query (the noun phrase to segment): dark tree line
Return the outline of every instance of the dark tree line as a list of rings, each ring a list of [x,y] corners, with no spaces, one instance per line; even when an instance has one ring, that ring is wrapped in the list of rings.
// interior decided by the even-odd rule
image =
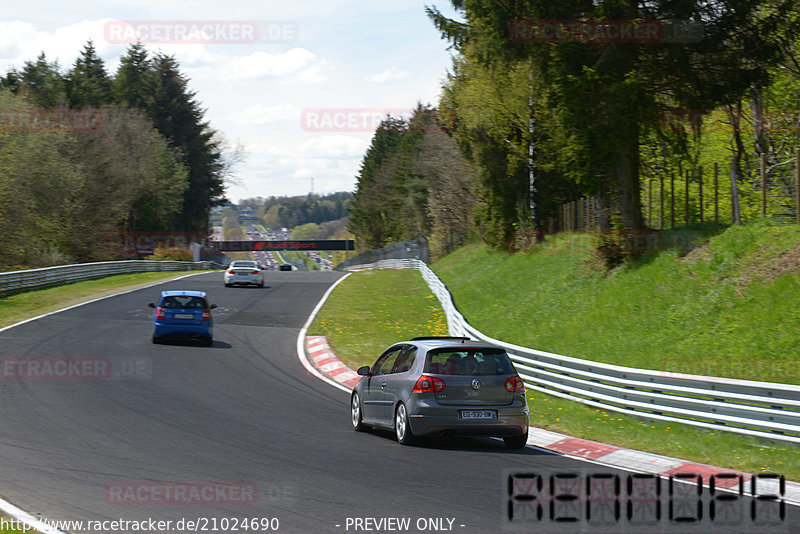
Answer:
[[[353,195],[347,191],[322,195],[316,194],[310,194],[302,196],[287,196],[247,199],[243,201],[238,205],[252,207],[262,218],[265,226],[272,229],[291,228],[311,223],[321,224],[326,222],[339,220],[348,217]]]
[[[378,127],[360,168],[349,224],[350,231],[356,236],[358,248],[375,249],[393,242],[416,239],[420,235],[429,236],[433,253],[439,257],[464,244],[472,232],[478,186],[478,173],[462,154],[453,138],[442,129],[442,123],[436,110],[418,104],[409,121],[387,117]]]
[[[0,97],[3,101],[0,119],[0,147],[8,156],[8,164],[0,169],[0,241],[0,264],[11,265],[106,259],[107,251],[103,244],[105,234],[117,231],[206,231],[208,209],[223,200],[225,175],[229,169],[219,144],[217,134],[203,118],[204,114],[174,58],[162,54],[150,55],[141,44],[130,45],[115,74],[110,75],[90,40],[68,70],[48,60],[44,53],[0,77]],[[76,119],[90,115],[94,118],[89,128]],[[57,199],[49,198],[55,190],[61,192]]]
[[[765,154],[772,182],[780,185],[799,142],[800,76],[797,33],[800,29],[800,8],[797,0],[733,0],[728,2],[603,0],[597,2],[534,0],[450,0],[461,20],[449,19],[434,7],[426,7],[430,19],[455,52],[437,110],[439,128],[453,143],[437,150],[438,157],[449,159],[456,147],[477,177],[471,191],[473,231],[492,246],[512,249],[530,239],[540,239],[562,204],[588,195],[598,198],[601,229],[641,230],[647,226],[643,201],[648,181],[676,175],[678,189],[697,191],[699,168],[710,169],[719,162],[724,184],[741,203],[741,213],[754,213],[759,188],[758,159]],[[414,136],[429,137],[430,129],[416,134],[411,127],[386,122],[378,129],[359,173],[351,227],[365,247],[379,246],[420,231],[435,232],[431,224],[432,173],[415,166]],[[514,28],[529,29],[545,21],[628,21],[638,24],[663,21],[667,38],[635,40],[594,39],[537,39]],[[675,20],[693,32],[668,35]],[[408,220],[411,213],[428,213],[428,221]]]

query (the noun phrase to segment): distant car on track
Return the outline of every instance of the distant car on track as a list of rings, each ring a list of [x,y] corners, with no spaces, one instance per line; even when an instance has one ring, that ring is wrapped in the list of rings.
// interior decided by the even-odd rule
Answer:
[[[158,343],[165,338],[180,338],[199,339],[203,341],[205,345],[211,346],[213,342],[213,320],[210,311],[218,306],[213,304],[209,305],[205,291],[188,291],[170,290],[172,291],[162,291],[159,303],[150,303],[149,307],[154,308],[153,322],[154,328],[152,339],[153,343]]]
[[[260,265],[256,261],[241,260],[231,262],[224,274],[224,283],[227,288],[237,284],[246,285],[255,285],[259,287],[264,287],[264,280],[263,271]]]
[[[356,431],[372,426],[394,430],[398,443],[407,444],[416,436],[502,436],[507,448],[523,448],[527,442],[529,413],[523,383],[505,350],[498,346],[463,338],[441,337],[422,337],[394,344],[381,355],[372,367],[363,366],[357,371],[362,377],[351,393],[351,421]]]
[[[279,270],[282,271],[292,271],[293,269],[292,265],[289,263],[284,263],[279,266]]]

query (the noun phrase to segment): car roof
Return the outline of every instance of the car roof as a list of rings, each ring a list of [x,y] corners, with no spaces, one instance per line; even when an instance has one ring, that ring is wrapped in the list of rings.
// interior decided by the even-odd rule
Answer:
[[[189,296],[200,297],[205,298],[207,294],[203,291],[174,290],[165,290],[161,292],[161,297],[172,296]]]
[[[504,350],[503,348],[495,344],[478,340],[474,340],[464,337],[421,337],[406,341],[399,342],[394,344],[413,344],[425,350],[447,348],[455,350],[469,348],[488,348]]]

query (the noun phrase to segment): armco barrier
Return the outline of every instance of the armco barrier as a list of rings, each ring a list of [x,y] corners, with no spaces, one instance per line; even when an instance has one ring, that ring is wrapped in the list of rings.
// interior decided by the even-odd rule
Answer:
[[[147,260],[128,260],[122,261],[100,262],[68,265],[0,273],[0,296],[20,291],[37,289],[80,281],[94,279],[117,274],[127,274],[154,271],[169,271],[200,270],[222,267],[212,262],[155,261]]]
[[[348,270],[414,268],[418,269],[445,311],[451,336],[465,336],[493,343],[505,348],[514,362],[527,387],[550,394],[603,409],[660,420],[671,421],[766,438],[800,443],[800,386],[794,385],[694,375],[625,367],[564,356],[510,344],[491,338],[472,327],[456,308],[451,294],[435,273],[420,260],[388,260],[366,265],[351,266]]]

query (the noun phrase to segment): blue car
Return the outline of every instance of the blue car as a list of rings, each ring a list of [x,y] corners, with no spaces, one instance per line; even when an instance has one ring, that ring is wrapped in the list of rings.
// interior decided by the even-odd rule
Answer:
[[[209,305],[204,291],[185,291],[173,290],[171,291],[162,291],[159,303],[150,303],[149,307],[156,309],[153,316],[154,330],[152,338],[152,343],[158,343],[164,338],[179,338],[200,339],[207,346],[211,346],[213,341],[213,322],[211,311],[216,305]]]

